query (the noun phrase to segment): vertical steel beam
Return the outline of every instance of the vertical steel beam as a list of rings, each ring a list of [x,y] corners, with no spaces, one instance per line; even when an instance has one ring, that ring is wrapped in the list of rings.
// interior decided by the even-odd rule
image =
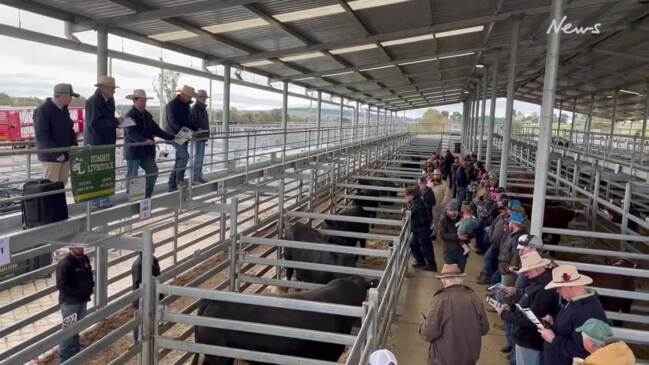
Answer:
[[[108,252],[106,247],[97,247],[95,259],[96,275],[95,299],[97,308],[104,307],[107,303],[108,271]],[[108,43],[107,31],[103,28],[97,30],[97,76],[108,75]]]
[[[536,155],[535,166],[535,175],[530,233],[540,237],[542,233],[544,214],[546,191],[546,183],[549,165],[552,133],[552,123],[556,92],[556,88],[558,69],[558,65],[560,54],[560,31],[549,33],[546,59],[542,103],[539,130],[539,136]],[[558,24],[561,20],[563,16],[563,0],[553,0],[551,14],[553,20]],[[503,152],[504,156],[508,155]]]
[[[477,158],[480,162],[482,160],[482,156],[484,135],[484,127],[485,123],[487,94],[488,74],[488,70],[485,66],[484,71],[483,85],[482,94],[482,106],[479,133],[478,147]]]
[[[577,111],[576,113],[577,100],[575,97],[573,100],[573,108],[572,106],[573,112],[572,116],[571,127],[569,137],[569,142],[568,147],[571,148],[573,144],[573,139],[574,129],[576,121],[576,117]]]
[[[228,168],[230,167],[229,156],[229,132],[230,110],[230,101],[231,79],[231,66],[225,63],[224,68],[223,90],[223,94],[222,117],[223,117],[222,124],[222,132],[224,136],[222,143],[223,158],[225,162],[225,167]]]
[[[557,130],[556,134],[557,138],[561,137],[560,136],[561,116],[563,109],[563,103],[561,100],[559,103],[559,116],[557,126]],[[557,144],[558,142],[558,140],[557,139]]]
[[[491,167],[493,150],[493,142],[495,119],[495,115],[497,94],[497,90],[499,62],[499,52],[496,52],[494,65],[492,69],[492,77],[491,82],[492,86],[491,93],[491,98],[490,117],[487,136],[486,166],[487,171],[490,171]]]
[[[317,91],[317,106],[316,127],[316,150],[319,149],[320,145],[321,131],[321,127],[322,105],[322,95],[321,91]]]
[[[507,97],[505,123],[503,133],[502,151],[500,169],[499,186],[506,188],[507,186],[507,172],[509,161],[509,154],[511,146],[511,137],[513,117],[513,109],[515,88],[516,68],[518,45],[520,26],[520,18],[513,19],[512,27],[510,53],[507,88]],[[545,185],[543,187],[545,190]]]
[[[604,167],[610,155],[611,150],[613,147],[613,139],[616,117],[617,119],[617,102],[619,91],[614,89],[613,100],[613,107],[611,117],[611,126],[607,142],[606,149],[604,157]]]
[[[358,139],[358,125],[359,119],[360,105],[359,101],[356,101],[354,112],[353,122],[352,131],[352,139],[354,143],[357,143]]]
[[[640,145],[640,164],[642,165],[644,161],[644,148],[646,137],[646,132],[647,122],[649,118],[649,82],[647,82],[645,96],[646,96],[645,101],[645,105],[644,116],[642,124],[641,138]]]
[[[465,100],[463,103],[463,119],[461,135],[462,137],[461,141],[462,147],[461,151],[462,151],[466,152],[468,148],[467,143],[468,145],[468,123],[470,110],[469,106],[470,100]]]
[[[282,135],[282,163],[284,163],[286,158],[287,140],[287,134],[288,112],[288,80],[283,82],[282,107],[281,121]]]
[[[342,96],[340,99],[340,114],[339,133],[339,145],[342,144],[344,133],[343,124],[344,104],[344,100]]]
[[[149,228],[143,231],[142,240],[141,278],[142,296],[142,329],[141,333],[142,351],[140,359],[142,365],[153,364],[155,355],[153,350],[154,346],[153,331],[154,321],[156,308],[153,303],[156,299],[154,294],[155,290],[154,286],[155,284],[152,271],[153,261],[153,248],[152,233]]]
[[[594,107],[594,94],[590,94],[590,102],[587,117],[586,123],[585,124],[583,142],[584,146],[584,150],[586,153],[590,152],[591,133],[592,125],[592,115]]]

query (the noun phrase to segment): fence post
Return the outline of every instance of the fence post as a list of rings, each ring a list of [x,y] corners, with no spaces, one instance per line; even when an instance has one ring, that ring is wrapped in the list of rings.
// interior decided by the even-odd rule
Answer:
[[[142,246],[142,258],[141,263],[142,282],[141,286],[142,290],[142,355],[140,359],[140,365],[149,365],[153,363],[153,359],[157,357],[153,352],[153,342],[154,342],[152,330],[154,325],[154,306],[155,294],[154,281],[152,273],[153,255],[152,233],[150,229],[146,229],[143,233]]]
[[[557,195],[561,195],[559,194],[560,182],[562,166],[562,162],[561,158],[558,158],[556,164],[556,168],[557,174],[555,180],[555,194]]]
[[[621,225],[621,234],[628,234],[628,223],[631,204],[632,194],[632,186],[631,182],[626,182],[625,186],[625,190],[623,204],[623,211]],[[626,251],[626,246],[622,240],[620,246],[620,251]]]
[[[237,263],[238,247],[237,243],[238,239],[237,220],[238,210],[238,197],[232,197],[230,203],[230,249],[230,288],[229,288],[231,292],[238,292],[239,290],[237,278]]]
[[[377,288],[370,288],[368,293],[369,307],[369,313],[374,312],[372,319],[368,328],[368,333],[367,344],[369,348],[369,353],[375,351],[378,345],[377,341],[378,327],[377,323],[378,321],[378,306],[379,300],[378,292]]]

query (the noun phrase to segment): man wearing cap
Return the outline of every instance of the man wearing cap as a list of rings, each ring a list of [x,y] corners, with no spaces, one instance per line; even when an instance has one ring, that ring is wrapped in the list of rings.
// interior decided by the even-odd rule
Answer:
[[[634,354],[627,344],[622,341],[607,344],[613,336],[612,329],[607,323],[597,319],[592,318],[587,320],[584,324],[576,329],[577,332],[581,333],[584,347],[590,355],[583,361],[583,365],[634,365],[636,361]]]
[[[584,324],[588,319],[593,318],[606,321],[606,315],[595,291],[584,286],[592,284],[593,280],[589,277],[579,273],[573,265],[561,265],[552,270],[552,281],[545,286],[546,291],[556,289],[565,302],[561,306],[560,310],[556,317],[546,315],[545,319],[552,327],[539,331],[546,342],[544,346],[543,357],[545,365],[571,365],[573,357],[585,358],[588,354],[584,347],[582,338],[575,330]]]
[[[513,286],[516,279],[516,272],[512,269],[517,269],[515,264],[518,262],[517,251],[518,240],[520,236],[528,233],[524,227],[525,218],[523,214],[515,212],[510,215],[508,228],[509,234],[500,247],[500,252],[498,258],[498,267],[501,277],[501,282],[506,286]]]
[[[464,254],[463,248],[458,236],[456,225],[460,222],[459,207],[457,200],[451,200],[446,206],[444,215],[440,220],[438,233],[444,245],[445,262],[448,264],[457,264],[461,272],[463,272],[466,264],[467,258]]]
[[[150,198],[153,192],[157,178],[158,168],[155,159],[155,136],[168,140],[173,140],[174,136],[163,131],[153,119],[152,115],[146,110],[147,99],[153,99],[147,96],[143,89],[137,89],[131,94],[125,97],[133,101],[133,106],[126,116],[132,119],[136,125],[125,128],[125,137],[124,158],[127,163],[127,195],[129,192],[132,179],[138,175],[138,170],[140,167],[144,170],[146,175],[145,192],[145,197]],[[128,144],[139,144],[135,146]]]
[[[445,264],[437,277],[441,280],[443,288],[437,291],[432,298],[432,307],[424,322],[420,327],[419,332],[425,341],[429,343],[428,365],[475,365],[480,358],[481,344],[481,337],[487,334],[489,325],[482,301],[471,289],[463,284],[463,274],[456,264]]]
[[[70,253],[57,263],[56,270],[56,285],[59,292],[59,303],[63,319],[63,327],[80,320],[85,316],[88,302],[93,292],[94,282],[89,258],[85,255],[83,246],[72,246],[68,248]],[[59,347],[59,358],[61,363],[72,357],[80,351],[80,339],[78,333],[62,341]]]
[[[204,160],[206,142],[210,135],[209,126],[209,120],[206,102],[208,96],[206,90],[198,90],[196,94],[196,101],[191,108],[192,129],[196,131],[195,137],[197,138],[195,142],[193,176],[193,182],[198,183],[204,183],[208,182],[203,178],[202,168]]]
[[[44,149],[65,148],[77,145],[77,138],[73,128],[73,122],[70,117],[68,106],[71,102],[73,97],[79,97],[79,94],[74,92],[71,85],[62,83],[54,85],[53,98],[47,98],[39,107],[34,110],[33,117],[37,149],[41,150]],[[66,185],[70,171],[69,155],[67,151],[59,151],[57,152],[38,152],[38,158],[43,166],[44,174],[44,178],[54,182],[62,182]]]
[[[532,251],[521,257],[521,267],[518,273],[526,276],[529,282],[516,304],[523,308],[528,308],[539,318],[549,315],[554,316],[559,310],[559,298],[557,292],[546,291],[545,287],[551,280],[551,273],[546,268],[551,264],[550,260],[542,258],[538,252]],[[517,307],[511,308],[505,303],[498,311],[501,318],[513,324],[512,334],[516,345],[515,354],[517,365],[542,365],[543,338],[539,335],[538,328]]]
[[[422,267],[428,271],[436,271],[437,268],[433,250],[431,237],[430,233],[431,215],[428,211],[422,199],[418,197],[419,191],[417,188],[406,189],[405,197],[406,201],[409,205],[408,208],[411,213],[411,226],[412,238],[410,242],[410,246],[412,254],[416,261],[413,267]]]
[[[168,134],[175,135],[184,127],[192,129],[192,125],[190,105],[195,94],[194,88],[186,85],[184,85],[182,89],[177,91],[180,93],[166,105],[166,125],[165,130]],[[181,145],[174,143],[173,146],[175,150],[175,163],[169,177],[168,188],[169,191],[176,191],[179,184],[184,189],[187,185],[184,179],[185,171],[189,159],[188,142],[186,142]]]
[[[95,85],[97,88],[92,96],[87,99],[85,107],[86,119],[84,128],[84,143],[87,145],[114,145],[116,142],[116,130],[123,118],[115,118],[115,107],[114,94],[117,87],[114,78],[110,76],[100,76],[97,83]],[[106,208],[112,206],[110,197],[104,197],[90,202],[92,208]],[[114,146],[110,148],[114,154]]]

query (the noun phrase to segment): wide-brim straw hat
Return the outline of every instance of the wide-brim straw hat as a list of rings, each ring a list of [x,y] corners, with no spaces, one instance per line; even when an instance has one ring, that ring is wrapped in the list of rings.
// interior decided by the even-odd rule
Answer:
[[[141,89],[135,89],[132,94],[127,95],[125,98],[128,99],[132,100],[137,98],[148,99],[153,99],[153,97],[147,97],[145,90]]]
[[[566,287],[583,286],[591,284],[594,281],[590,277],[579,273],[575,266],[569,265],[561,265],[553,269],[552,274],[552,281],[545,286],[545,290],[562,287]]]
[[[178,93],[184,94],[191,97],[195,97],[196,95],[195,89],[192,87],[187,85],[183,85],[182,89],[177,90]]]
[[[202,97],[209,98],[209,97],[206,90],[205,90],[200,89],[196,91],[196,97]]]
[[[535,269],[549,266],[551,264],[551,260],[542,258],[538,252],[533,251],[521,256],[521,268],[516,273],[523,273]]]
[[[440,279],[445,278],[458,277],[462,277],[466,275],[466,273],[462,273],[457,264],[444,264],[441,271],[440,275],[436,275],[436,277]]]
[[[116,78],[109,76],[99,76],[97,83],[93,86],[97,87],[102,86],[106,86],[115,88],[119,88],[120,87],[116,86],[115,79]]]

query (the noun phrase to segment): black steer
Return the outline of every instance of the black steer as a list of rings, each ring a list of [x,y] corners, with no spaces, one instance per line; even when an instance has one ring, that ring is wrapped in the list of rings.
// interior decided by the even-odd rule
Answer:
[[[355,318],[351,317],[281,308],[208,300],[202,299],[197,314],[203,316],[234,320],[345,334],[350,334]],[[299,339],[197,326],[195,330],[195,342],[218,346],[224,346],[242,349],[336,362],[345,349],[344,345],[324,343],[303,339]],[[365,279],[357,276],[352,276],[332,281],[322,288],[293,294],[286,294],[281,297],[356,306],[360,306],[366,298],[366,292],[370,285]],[[233,365],[235,359],[229,358],[196,354],[191,365]],[[266,364],[256,362],[252,364]]]
[[[284,251],[284,259],[311,263],[353,267],[356,263],[356,259],[355,255],[324,251],[293,248],[286,247]],[[327,239],[318,231],[304,224],[298,222],[291,225],[287,225],[284,238],[288,240],[328,244]],[[286,268],[286,276],[288,280],[291,280],[294,271],[298,280],[306,282],[325,284],[335,279],[344,277],[348,275],[329,272],[310,270]]]
[[[346,221],[332,220],[325,220],[324,229],[363,233],[369,233],[370,225],[369,223],[350,222]],[[334,244],[354,247],[358,244],[361,248],[366,248],[366,239],[353,238],[337,236],[328,236],[328,241]],[[340,212],[339,215],[357,217],[371,217],[372,215],[369,211],[364,210],[362,206],[355,205]]]

